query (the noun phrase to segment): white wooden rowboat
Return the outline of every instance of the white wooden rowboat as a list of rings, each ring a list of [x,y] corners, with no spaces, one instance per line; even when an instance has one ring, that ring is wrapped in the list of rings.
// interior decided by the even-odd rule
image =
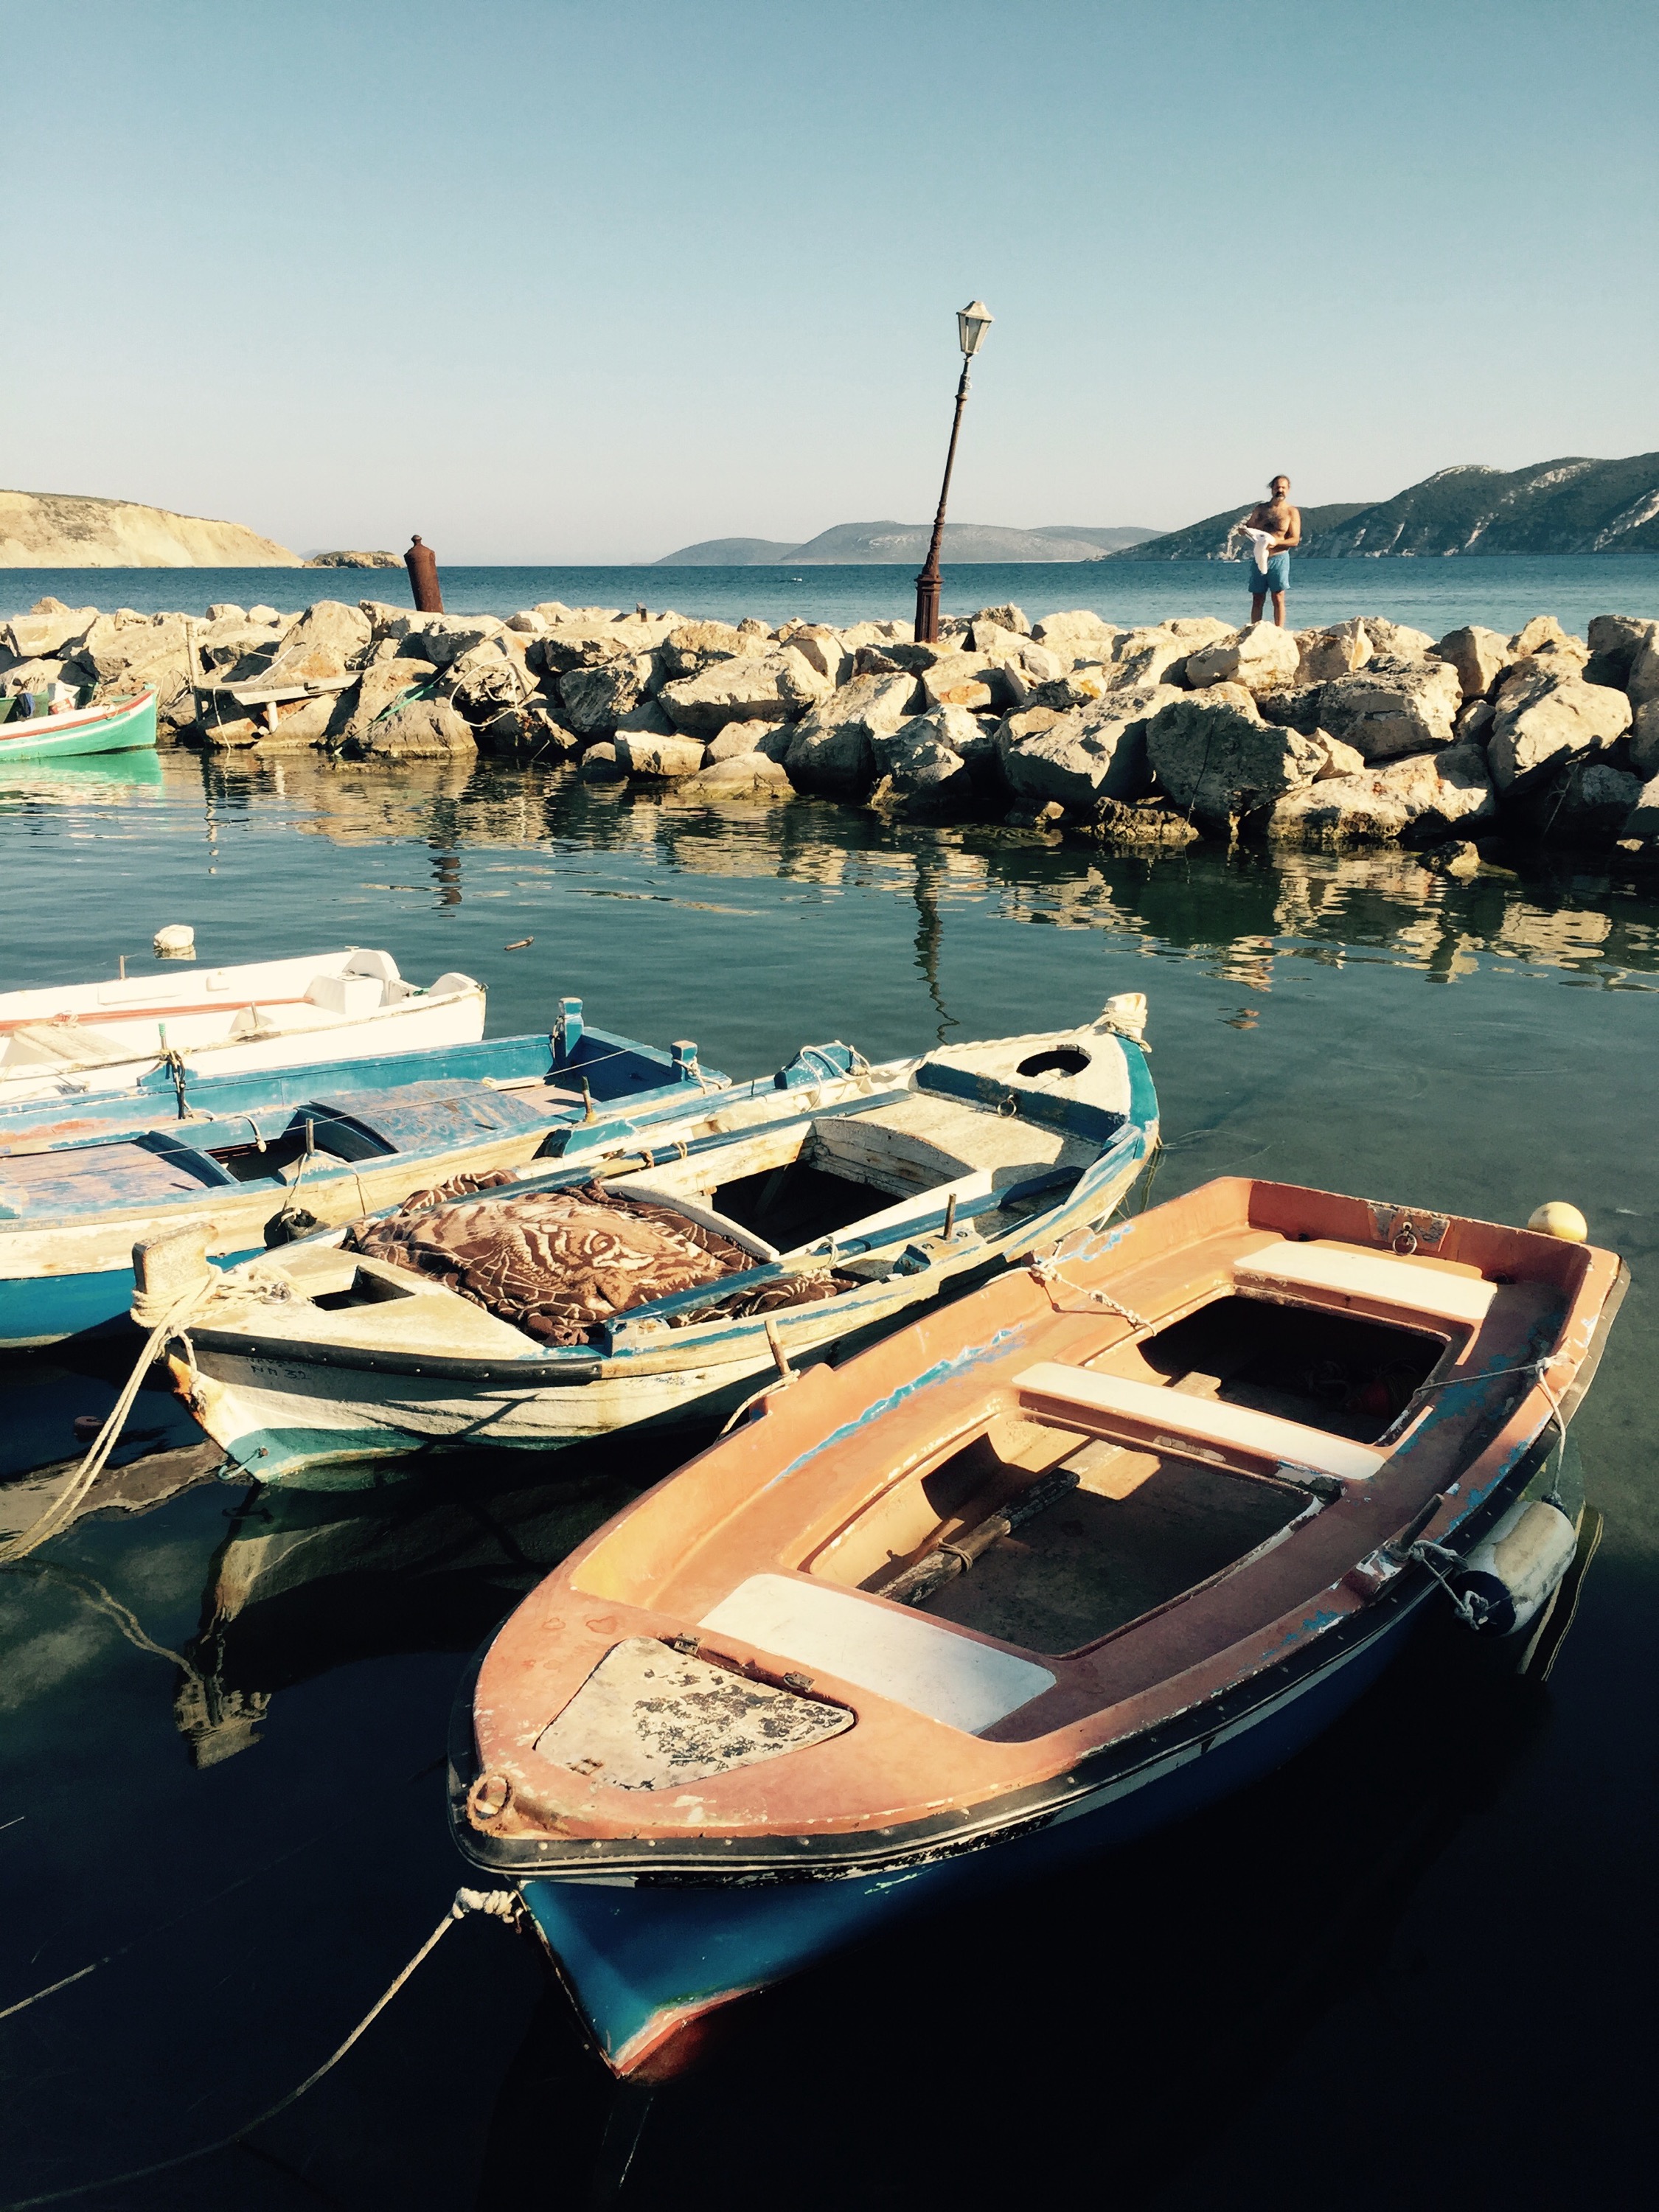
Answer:
[[[167,1054],[178,1054],[192,1073],[231,1074],[472,1042],[483,1035],[485,994],[475,979],[449,971],[425,988],[403,981],[392,957],[384,951],[346,948],[287,959],[214,968],[184,963],[164,972],[0,994],[0,1103],[106,1095],[127,1090]]]

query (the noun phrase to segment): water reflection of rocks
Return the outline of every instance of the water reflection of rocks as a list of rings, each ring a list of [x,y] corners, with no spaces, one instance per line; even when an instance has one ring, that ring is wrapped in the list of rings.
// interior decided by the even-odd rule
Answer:
[[[1659,970],[1659,904],[1641,883],[1542,860],[1532,873],[1486,865],[1469,878],[1448,878],[1401,849],[1345,854],[1258,848],[1161,854],[1097,852],[1049,833],[976,827],[892,831],[862,811],[830,803],[701,802],[641,795],[491,760],[410,762],[368,775],[296,756],[264,764],[203,761],[199,767],[216,820],[276,800],[289,808],[295,830],[342,846],[420,842],[428,854],[417,885],[406,866],[377,890],[431,888],[441,904],[501,891],[501,877],[574,896],[629,897],[630,862],[689,877],[795,884],[825,896],[890,890],[918,906],[917,958],[937,999],[939,941],[951,907],[990,902],[1002,917],[1036,925],[1126,933],[1159,950],[1207,959],[1248,993],[1270,990],[1275,963],[1287,956],[1339,963],[1361,951],[1450,982],[1486,961],[1568,969],[1610,985]],[[533,874],[506,853],[541,856]]]

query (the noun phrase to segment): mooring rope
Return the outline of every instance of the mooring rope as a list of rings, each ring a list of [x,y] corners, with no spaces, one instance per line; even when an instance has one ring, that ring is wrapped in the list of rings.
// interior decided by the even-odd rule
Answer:
[[[0,2212],[26,2212],[157,2176],[240,2145],[246,2136],[291,2108],[331,2071],[348,2054],[458,1921],[477,1913],[511,1924],[516,1923],[525,1909],[515,1889],[479,1891],[460,1888],[443,1917],[389,1985],[332,2053],[294,2089],[233,2131],[192,2149],[125,2172],[14,2200],[0,2207]]]

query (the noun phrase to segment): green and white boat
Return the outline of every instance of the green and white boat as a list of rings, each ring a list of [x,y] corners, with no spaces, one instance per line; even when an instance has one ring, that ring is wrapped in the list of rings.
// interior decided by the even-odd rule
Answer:
[[[152,687],[137,695],[53,712],[49,702],[24,693],[0,701],[0,771],[11,763],[154,747],[156,743],[156,692]]]

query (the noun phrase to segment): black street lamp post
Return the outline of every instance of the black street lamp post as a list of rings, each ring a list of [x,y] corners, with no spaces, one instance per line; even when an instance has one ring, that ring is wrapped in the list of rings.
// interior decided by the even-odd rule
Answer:
[[[965,358],[955,398],[955,409],[940,497],[926,562],[916,579],[917,596],[914,636],[916,642],[937,641],[940,587],[939,554],[950,486],[966,396],[969,387],[969,365],[994,319],[982,301],[976,300],[957,313],[960,347]]]

